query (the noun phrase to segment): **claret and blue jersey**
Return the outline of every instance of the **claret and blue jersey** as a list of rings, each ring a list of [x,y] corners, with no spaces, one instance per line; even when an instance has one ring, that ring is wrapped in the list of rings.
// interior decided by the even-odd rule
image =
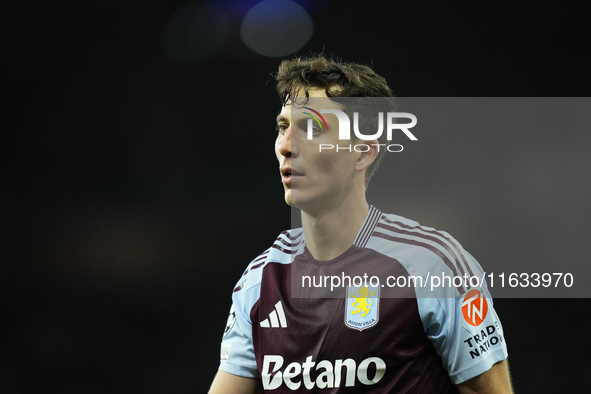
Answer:
[[[449,234],[422,226],[415,222],[395,215],[384,214],[372,206],[353,244],[345,253],[330,261],[317,261],[308,254],[301,229],[283,232],[269,249],[252,261],[238,282],[232,296],[233,303],[221,347],[220,370],[240,376],[260,379],[266,393],[304,392],[341,393],[429,392],[457,393],[456,385],[487,371],[495,363],[508,357],[501,325],[484,282],[474,289],[465,281],[450,281],[450,286],[433,287],[429,277],[434,275],[453,278],[483,275],[481,267]],[[364,276],[379,277],[379,283],[347,284],[320,297],[315,294],[316,288],[303,286],[316,278]],[[385,283],[387,278],[413,278],[413,286],[396,286],[395,282]]]

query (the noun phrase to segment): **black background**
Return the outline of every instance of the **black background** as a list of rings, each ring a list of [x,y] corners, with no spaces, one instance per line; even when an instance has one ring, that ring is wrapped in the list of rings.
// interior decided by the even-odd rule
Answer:
[[[3,144],[0,204],[2,243],[0,295],[2,337],[0,351],[0,393],[176,393],[205,392],[217,369],[220,339],[230,304],[231,289],[250,260],[268,247],[280,231],[290,227],[290,209],[284,205],[274,152],[274,118],[279,108],[270,72],[275,71],[280,59],[260,56],[243,46],[238,33],[241,11],[257,1],[220,1],[219,7],[233,10],[230,33],[223,47],[207,58],[194,62],[179,62],[166,57],[162,37],[168,19],[185,2],[157,0],[109,2],[62,1],[16,1],[3,7]],[[467,2],[462,5],[414,2],[353,3],[334,1],[303,2],[316,25],[312,39],[298,54],[321,51],[370,65],[387,78],[398,96],[454,97],[487,96],[588,96],[586,11],[558,3],[490,4]],[[583,392],[591,375],[588,300],[529,300],[499,299],[494,302],[505,328],[515,388],[518,393]],[[490,253],[491,245],[481,242],[465,245],[478,259]],[[572,194],[582,187],[588,194],[588,185],[572,184]],[[586,221],[572,232],[589,230]],[[424,163],[425,170],[438,163]]]

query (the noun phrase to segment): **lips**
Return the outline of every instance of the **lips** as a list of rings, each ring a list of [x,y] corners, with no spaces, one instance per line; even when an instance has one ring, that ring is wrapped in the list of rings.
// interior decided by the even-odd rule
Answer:
[[[284,168],[286,169],[281,169],[281,174],[284,176],[302,176],[305,174],[303,173],[298,171],[290,168]]]
[[[295,180],[305,175],[304,173],[291,168],[292,167],[282,167],[280,170],[282,177],[282,182],[285,183],[290,183]]]

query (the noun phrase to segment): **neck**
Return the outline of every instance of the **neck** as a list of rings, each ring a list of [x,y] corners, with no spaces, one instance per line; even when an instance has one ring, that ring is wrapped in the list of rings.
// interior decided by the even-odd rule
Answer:
[[[344,201],[339,204],[333,205],[324,210],[312,213],[301,211],[303,229],[308,251],[316,260],[323,261],[334,259],[346,251],[351,246],[369,211],[369,207],[364,196],[358,198]]]

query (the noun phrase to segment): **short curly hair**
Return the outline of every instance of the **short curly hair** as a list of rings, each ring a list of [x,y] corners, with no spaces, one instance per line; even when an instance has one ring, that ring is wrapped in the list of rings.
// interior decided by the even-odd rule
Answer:
[[[277,89],[282,106],[289,102],[303,90],[307,99],[309,95],[309,88],[324,88],[327,96],[339,104],[339,98],[350,97],[379,97],[388,98],[395,97],[386,80],[367,65],[343,61],[337,58],[327,58],[323,54],[307,57],[299,57],[282,61],[277,73],[273,75],[277,83]],[[365,182],[366,186],[377,169],[386,149],[380,149],[376,159],[367,170]],[[360,129],[376,130],[378,120],[374,117],[365,116],[360,119]],[[363,107],[363,100],[358,100],[362,107],[352,107],[349,101],[347,106],[342,101],[343,111],[351,113],[369,109]],[[393,100],[383,100],[386,112],[394,110]],[[380,144],[386,144],[386,132],[379,139]]]

